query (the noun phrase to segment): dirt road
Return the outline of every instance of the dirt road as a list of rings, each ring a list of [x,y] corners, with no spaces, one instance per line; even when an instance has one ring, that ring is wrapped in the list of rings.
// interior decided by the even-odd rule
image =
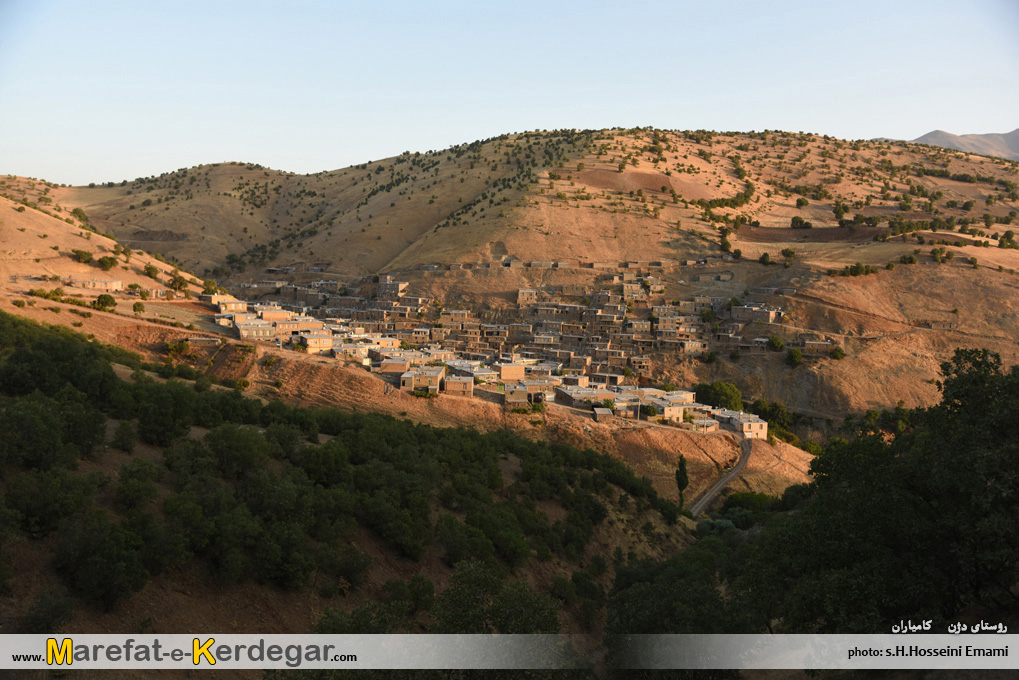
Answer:
[[[702,496],[689,507],[690,512],[696,517],[703,513],[706,508],[719,492],[741,473],[750,459],[751,451],[751,440],[744,438],[741,442],[741,454],[739,459],[734,467],[709,488]]]

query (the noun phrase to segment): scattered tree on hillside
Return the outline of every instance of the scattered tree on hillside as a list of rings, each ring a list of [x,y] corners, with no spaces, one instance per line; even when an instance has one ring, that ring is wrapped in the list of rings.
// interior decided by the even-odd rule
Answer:
[[[79,207],[72,210],[71,212],[71,216],[76,219],[82,224],[89,225],[89,220],[85,212]]]
[[[694,386],[697,402],[722,408],[726,408],[735,411],[742,411],[744,407],[741,393],[735,384],[726,382],[715,382],[711,383],[700,383]]]
[[[187,279],[175,268],[171,275],[168,285],[173,291],[183,291],[187,289],[188,285]]]
[[[675,472],[675,476],[678,492],[678,506],[682,509],[684,505],[684,493],[689,483],[689,478],[687,468],[687,462],[685,456],[680,454],[677,468]]]
[[[91,306],[100,311],[110,312],[114,310],[117,304],[113,296],[104,293],[98,296]]]
[[[133,453],[137,438],[133,425],[127,420],[122,420],[117,427],[114,433],[111,443],[112,446],[126,453]]]

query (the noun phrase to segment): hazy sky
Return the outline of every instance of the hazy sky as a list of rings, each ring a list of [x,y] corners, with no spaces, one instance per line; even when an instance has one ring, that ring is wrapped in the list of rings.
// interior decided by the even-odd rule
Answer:
[[[302,173],[338,168],[401,153],[441,148],[509,132],[534,129],[651,126],[672,129],[811,131],[851,139],[883,136],[912,139],[937,127],[957,134],[1011,131],[1019,126],[1019,1],[1008,0],[844,2],[632,0],[628,2],[397,2],[227,1],[0,0],[0,172],[39,177],[61,183],[120,181],[204,163],[239,160]]]

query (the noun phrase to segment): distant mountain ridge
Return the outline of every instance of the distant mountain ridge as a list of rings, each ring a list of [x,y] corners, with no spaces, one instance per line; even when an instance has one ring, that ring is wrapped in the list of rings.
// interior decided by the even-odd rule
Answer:
[[[912,142],[937,146],[1011,160],[1019,160],[1019,127],[1011,132],[1003,134],[977,134],[957,135],[941,130],[935,130],[913,140]]]

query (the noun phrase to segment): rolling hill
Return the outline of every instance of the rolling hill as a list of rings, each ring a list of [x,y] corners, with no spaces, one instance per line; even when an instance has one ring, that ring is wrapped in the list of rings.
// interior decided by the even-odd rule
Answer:
[[[956,135],[940,130],[935,130],[917,138],[913,142],[1006,159],[1015,161],[1019,160],[1019,128],[1009,133],[1003,134],[978,134]]]
[[[53,188],[48,197],[67,208],[81,208],[94,225],[134,248],[161,253],[195,272],[239,282],[254,276],[253,269],[285,265],[319,265],[337,276],[357,276],[430,263],[497,262],[511,256],[526,260],[613,260],[673,258],[715,251],[716,221],[742,215],[766,228],[788,227],[795,215],[818,226],[836,226],[835,204],[868,217],[919,219],[932,214],[958,218],[1003,217],[1017,207],[1015,163],[905,143],[851,142],[807,134],[772,132],[744,134],[632,130],[534,132],[508,135],[438,151],[414,153],[315,175],[295,175],[251,164],[228,163],[195,167],[108,185]],[[32,200],[41,184],[10,177],[0,189],[14,200]],[[937,195],[930,214],[920,191]],[[989,181],[959,182],[952,177],[987,177]],[[845,240],[838,232],[823,232],[825,240]],[[746,202],[739,201],[749,183],[754,187]]]

